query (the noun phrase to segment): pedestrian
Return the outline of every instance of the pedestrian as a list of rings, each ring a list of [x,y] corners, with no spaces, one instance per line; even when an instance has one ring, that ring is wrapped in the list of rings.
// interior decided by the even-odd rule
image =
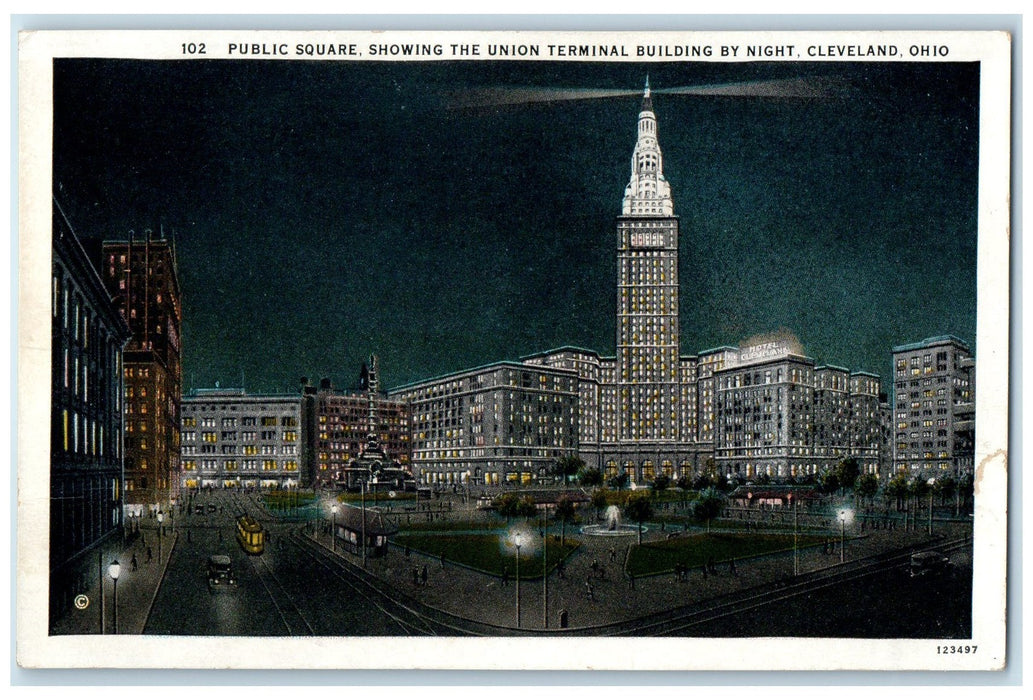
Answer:
[[[736,563],[733,557],[730,561],[729,569],[730,573],[733,577],[737,575]]]
[[[428,577],[428,569],[425,563],[422,568],[421,575],[421,584],[426,585]]]
[[[588,600],[594,600],[594,589],[590,581],[586,581],[586,595]]]
[[[131,563],[132,571],[137,571],[138,567],[138,563],[135,552],[132,556]]]
[[[508,567],[504,567],[502,578],[502,587],[508,587],[509,579],[509,574]]]
[[[439,555],[440,564],[442,569],[444,568],[445,564],[445,556],[443,552],[442,551]]]
[[[631,590],[635,590],[635,577],[633,573],[629,573],[629,578],[630,586]]]
[[[405,547],[405,557],[408,558],[410,557],[410,547],[411,546],[407,545]]]
[[[420,575],[419,571],[417,567],[412,567],[413,585],[418,587],[420,584]]]
[[[148,546],[146,550],[147,562],[150,562],[152,559],[152,551],[151,547]]]
[[[702,569],[703,579],[707,581],[708,575],[707,568],[705,564],[701,567]]]
[[[611,546],[609,553],[610,555],[610,561],[612,562],[616,560],[616,553],[615,548]]]
[[[557,573],[559,579],[564,579],[564,563],[562,560],[557,563],[556,569]]]

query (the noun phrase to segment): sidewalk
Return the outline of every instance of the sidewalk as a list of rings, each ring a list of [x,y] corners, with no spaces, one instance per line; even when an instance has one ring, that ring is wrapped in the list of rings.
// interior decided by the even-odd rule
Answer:
[[[161,537],[161,555],[159,559],[159,540],[156,522],[145,519],[140,525],[140,535],[123,547],[120,539],[112,540],[101,549],[99,558],[96,550],[91,555],[94,561],[94,571],[83,594],[87,600],[83,608],[72,607],[68,613],[54,622],[50,635],[85,635],[101,633],[101,605],[104,613],[104,634],[115,634],[114,583],[108,573],[109,565],[116,559],[122,568],[117,583],[117,634],[138,635],[142,633],[179,534],[166,524],[165,535]],[[102,570],[103,592],[103,604],[97,582],[97,568]],[[132,560],[135,554],[138,569],[133,570]],[[148,562],[147,553],[148,546],[153,557]]]
[[[717,573],[704,576],[701,568],[691,569],[685,581],[679,581],[674,573],[639,578],[632,582],[624,574],[623,560],[629,546],[637,542],[637,537],[592,537],[568,530],[568,536],[580,540],[582,546],[567,559],[564,578],[560,579],[554,569],[548,577],[548,610],[542,606],[546,593],[542,579],[520,581],[520,626],[525,629],[559,629],[560,612],[566,610],[568,626],[574,628],[609,624],[629,620],[791,578],[794,567],[792,551],[738,560],[733,574],[727,562],[717,563]],[[387,556],[380,559],[367,558],[366,570],[396,590],[402,591],[427,605],[463,618],[509,627],[516,627],[517,588],[515,579],[503,584],[502,580],[435,557],[411,552],[408,558],[399,547],[393,547]],[[913,531],[868,531],[860,538],[846,541],[845,559],[846,563],[890,550],[918,545],[930,539],[924,527]],[[799,551],[800,575],[830,569],[840,565],[839,543],[834,554],[825,554],[821,545]],[[957,538],[972,532],[963,525],[943,523],[936,526],[934,535]],[[427,585],[414,585],[412,571],[427,566]],[[668,533],[653,530],[644,537],[643,542],[663,540]],[[338,555],[360,567],[361,557],[337,550]],[[592,571],[592,562],[598,562],[606,572],[601,578]],[[329,535],[319,534],[316,539],[330,549]],[[611,561],[610,547],[615,547],[615,561]],[[592,587],[591,600],[588,595],[588,582]]]

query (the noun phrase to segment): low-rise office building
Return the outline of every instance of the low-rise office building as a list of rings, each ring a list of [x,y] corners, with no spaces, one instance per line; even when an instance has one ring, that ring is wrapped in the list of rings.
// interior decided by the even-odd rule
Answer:
[[[251,487],[266,488],[296,488],[300,482],[301,438],[301,397],[297,395],[249,395],[241,388],[195,390],[183,398],[181,427],[183,460],[181,487],[186,489]]]

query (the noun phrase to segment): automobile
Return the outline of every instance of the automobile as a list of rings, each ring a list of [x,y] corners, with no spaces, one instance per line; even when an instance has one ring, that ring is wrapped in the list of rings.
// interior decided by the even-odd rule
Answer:
[[[230,557],[224,554],[211,555],[208,560],[208,571],[207,576],[209,589],[212,591],[221,590],[236,586],[236,579],[232,570],[232,565]]]
[[[909,570],[911,577],[916,577],[939,574],[946,570],[949,565],[949,558],[941,552],[934,550],[929,550],[920,552],[913,553],[910,558]]]
[[[207,512],[211,514],[211,513],[215,513],[218,509],[216,505],[214,504],[208,504],[207,508]]]
[[[195,505],[194,508],[194,513],[198,515],[203,515],[204,513],[204,506],[200,505]]]

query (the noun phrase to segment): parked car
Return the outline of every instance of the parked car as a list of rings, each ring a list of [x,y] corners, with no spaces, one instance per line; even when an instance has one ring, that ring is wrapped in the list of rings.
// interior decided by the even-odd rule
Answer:
[[[232,563],[229,556],[222,554],[210,556],[208,560],[208,586],[211,591],[223,590],[227,588],[236,586],[236,579],[232,570]]]
[[[949,558],[941,552],[934,550],[912,553],[910,560],[910,576],[914,577],[939,574],[946,570],[949,565]]]

